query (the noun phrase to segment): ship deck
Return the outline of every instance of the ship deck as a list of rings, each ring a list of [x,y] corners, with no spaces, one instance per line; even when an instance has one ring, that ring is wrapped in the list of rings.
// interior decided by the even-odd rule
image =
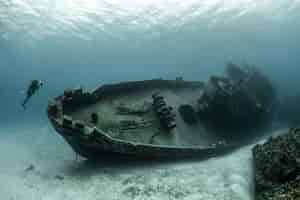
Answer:
[[[195,106],[202,92],[202,88],[164,88],[162,89],[154,89],[142,90],[105,97],[97,102],[96,104],[89,105],[68,113],[74,120],[79,120],[103,130],[110,136],[113,138],[139,143],[172,146],[208,146],[216,143],[221,139],[215,134],[204,127],[199,120],[196,124],[190,125],[184,122],[178,111],[178,107],[183,104],[187,104]],[[159,92],[164,98],[168,106],[172,106],[175,113],[176,114],[175,121],[177,125],[173,130],[168,131],[162,128],[156,115],[152,108],[152,93]],[[148,111],[143,114],[128,114],[120,113],[118,108],[123,107],[134,109],[144,109]],[[137,122],[139,126],[128,128],[122,128],[121,124],[123,120]],[[95,112],[98,116],[98,121],[96,124],[91,122],[91,114]]]

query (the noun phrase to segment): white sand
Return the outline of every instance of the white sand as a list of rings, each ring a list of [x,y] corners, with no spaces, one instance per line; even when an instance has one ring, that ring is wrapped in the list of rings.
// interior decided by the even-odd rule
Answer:
[[[100,200],[153,199],[207,200],[213,200],[252,199],[252,182],[251,146],[247,146],[232,154],[223,157],[210,159],[205,161],[173,162],[156,163],[152,162],[142,162],[107,160],[95,164],[91,164],[81,159],[76,161],[74,153],[61,137],[56,134],[52,128],[47,126],[10,130],[1,130],[0,155],[1,159],[0,172],[0,195],[2,200],[84,200]],[[25,170],[32,163],[35,167],[32,171]],[[56,178],[57,175],[64,176],[63,180]]]

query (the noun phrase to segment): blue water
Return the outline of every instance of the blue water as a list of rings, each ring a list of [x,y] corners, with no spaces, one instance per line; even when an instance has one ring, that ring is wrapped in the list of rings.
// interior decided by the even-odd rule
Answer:
[[[271,78],[281,94],[295,93],[299,92],[300,42],[300,0],[187,0],[183,1],[175,0],[42,0],[0,0],[0,137],[2,141],[0,155],[3,159],[0,163],[0,179],[11,180],[10,184],[0,181],[0,193],[9,199],[94,199],[119,199],[132,198],[121,183],[129,176],[135,178],[132,184],[136,193],[135,199],[160,199],[166,196],[171,199],[251,199],[252,172],[250,147],[246,147],[239,152],[221,159],[197,163],[137,169],[132,171],[106,166],[108,173],[100,172],[90,175],[81,174],[80,177],[67,173],[65,182],[60,185],[51,179],[52,175],[66,171],[70,165],[74,167],[72,152],[51,128],[46,119],[45,108],[50,98],[61,93],[65,88],[82,86],[88,89],[92,89],[100,84],[130,80],[136,80],[156,78],[174,78],[178,76],[194,80],[205,80],[212,74],[223,74],[225,62],[247,63],[256,65]],[[42,79],[45,83],[44,88],[33,98],[25,112],[20,107],[27,86],[32,79]],[[22,172],[31,162],[40,167],[40,173],[26,176]],[[151,181],[148,185],[141,182],[139,176],[149,171],[153,171],[142,180]],[[188,182],[181,182],[171,177],[178,172]],[[167,186],[156,187],[156,182],[165,181]],[[165,170],[168,175],[162,180],[158,179]],[[145,187],[150,187],[150,191],[156,191],[147,196]],[[166,193],[170,191],[177,191],[179,196]],[[101,198],[98,194],[104,195],[103,191],[107,191],[105,198]],[[22,188],[16,193],[16,184]],[[106,180],[110,186],[100,183]],[[56,193],[52,197],[48,191]],[[240,163],[240,158],[246,162]],[[97,192],[99,187],[103,192]]]

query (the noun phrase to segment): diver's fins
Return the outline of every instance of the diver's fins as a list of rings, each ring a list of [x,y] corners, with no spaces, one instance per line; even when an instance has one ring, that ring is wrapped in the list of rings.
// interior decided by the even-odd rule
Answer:
[[[24,110],[26,110],[26,106],[24,101],[22,104],[21,104]]]

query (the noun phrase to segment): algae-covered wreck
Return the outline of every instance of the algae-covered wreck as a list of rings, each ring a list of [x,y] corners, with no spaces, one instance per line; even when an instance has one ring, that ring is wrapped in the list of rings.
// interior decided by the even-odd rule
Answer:
[[[232,91],[229,93],[221,93],[226,96],[228,101],[232,101],[236,98],[228,98],[235,93],[231,86],[235,86],[236,82],[228,81],[214,82],[214,94],[205,87],[207,83],[199,81],[186,81],[181,78],[174,80],[167,80],[159,79],[140,81],[126,82],[102,86],[91,92],[85,92],[81,89],[69,90],[49,103],[47,111],[49,119],[54,127],[65,139],[78,154],[88,158],[101,158],[102,153],[108,153],[152,157],[209,156],[228,151],[238,147],[241,143],[219,134],[205,125],[207,121],[211,121],[212,113],[216,109],[212,109],[215,105],[215,98],[222,92]],[[262,113],[267,106],[263,106],[255,101],[246,103],[258,105],[250,108],[260,110],[254,114]],[[218,103],[219,109],[223,109],[230,104],[224,103],[221,107]],[[229,117],[236,111],[229,113],[230,109],[226,111]],[[218,87],[225,84],[231,89]]]

